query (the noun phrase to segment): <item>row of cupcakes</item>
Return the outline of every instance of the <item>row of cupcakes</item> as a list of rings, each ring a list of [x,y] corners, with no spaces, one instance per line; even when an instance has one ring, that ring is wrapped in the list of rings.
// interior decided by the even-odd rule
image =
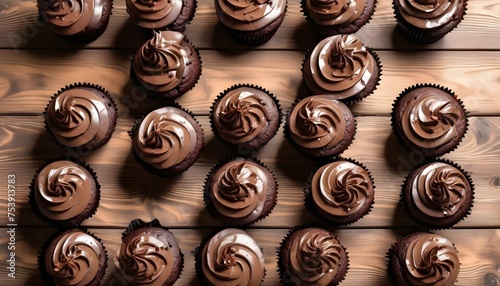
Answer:
[[[338,285],[346,276],[349,270],[349,255],[346,247],[342,245],[337,235],[332,230],[314,225],[291,228],[276,248],[278,265],[277,270],[283,285]],[[120,274],[131,285],[174,285],[180,276],[184,266],[184,255],[174,234],[156,219],[150,222],[134,219],[122,234],[121,240],[112,259]],[[225,228],[208,235],[192,253],[195,259],[195,269],[201,285],[220,285],[224,284],[258,286],[265,280],[266,272],[263,250],[245,230],[236,228]],[[452,285],[456,282],[460,268],[459,254],[453,243],[444,236],[428,232],[415,232],[398,239],[387,251],[387,271],[392,281],[399,285]],[[40,251],[38,266],[44,281],[49,285],[99,285],[104,277],[108,263],[108,254],[100,238],[82,228],[73,228],[58,232],[48,239]]]
[[[271,39],[283,22],[288,6],[288,0],[272,1],[268,0],[252,1],[214,0],[215,12],[219,21],[233,38],[245,44],[254,45],[265,43]],[[438,40],[458,26],[466,14],[467,0],[443,0],[427,1],[393,0],[393,8],[398,27],[402,34],[415,42],[429,44]],[[40,14],[54,32],[73,42],[89,42],[98,38],[106,30],[112,11],[113,0],[62,0],[56,1],[38,0],[37,4]],[[322,36],[354,33],[371,20],[374,13],[377,0],[341,0],[335,1],[301,0],[301,9],[308,23]],[[152,30],[168,30],[184,32],[187,25],[193,19],[197,6],[197,0],[126,0],[126,10],[133,22],[148,32]]]

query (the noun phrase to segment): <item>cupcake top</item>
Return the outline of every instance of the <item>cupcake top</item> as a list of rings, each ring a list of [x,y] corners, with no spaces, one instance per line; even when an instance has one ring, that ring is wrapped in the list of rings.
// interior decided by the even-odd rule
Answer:
[[[133,147],[136,153],[143,161],[157,169],[165,169],[179,164],[182,162],[195,151],[199,141],[203,140],[198,132],[199,127],[194,119],[190,114],[180,108],[167,106],[152,111],[144,117],[140,124],[136,129],[133,139]]]
[[[200,270],[207,283],[211,285],[238,285],[259,286],[265,275],[265,266],[263,253],[255,241],[243,230],[231,228],[227,228],[219,232],[212,237],[204,244],[201,250]]]
[[[41,15],[47,22],[50,28],[58,34],[60,35],[67,36],[74,35],[87,29],[92,30],[98,28],[98,24],[103,16],[104,5],[102,0],[37,0],[37,4]]]
[[[183,7],[183,0],[126,0],[126,11],[137,25],[144,28],[156,29],[165,27],[168,25],[173,23],[179,16]]]
[[[268,0],[258,0],[254,1],[250,0],[245,0],[241,1],[235,0],[214,0],[215,8],[219,21],[229,28],[240,31],[254,31],[263,28],[279,18],[279,16],[286,11],[287,4],[287,0],[278,0],[274,1]]]
[[[377,60],[367,49],[363,43],[353,35],[337,35],[328,37],[319,42],[310,53],[303,67],[304,79],[305,83],[311,90],[314,94],[327,94],[332,96],[339,100],[351,98],[365,89],[367,85],[371,80],[373,76],[378,76],[379,71]]]
[[[324,165],[317,170],[312,177],[310,190],[313,200],[315,206],[322,215],[333,220],[338,217],[343,217],[350,216],[359,212],[367,212],[372,204],[374,199],[374,186],[371,178],[368,172],[362,167],[352,162],[343,160],[339,160]]]
[[[190,56],[193,52],[185,45],[189,45],[185,40],[185,35],[179,32],[171,31],[156,32],[155,30],[153,37],[144,44],[135,54],[132,64],[133,71],[138,80],[145,88],[154,92],[166,92],[178,87],[181,82],[183,77],[188,71],[191,64]]]
[[[308,12],[308,14],[316,24],[324,26],[345,26],[351,24],[360,17],[365,7],[365,2],[374,0],[326,0],[328,1],[320,0],[304,0],[305,6]]]
[[[460,0],[394,0],[395,6],[399,11],[404,20],[415,27],[422,29],[434,29],[444,26],[454,19],[455,15],[464,1]]]

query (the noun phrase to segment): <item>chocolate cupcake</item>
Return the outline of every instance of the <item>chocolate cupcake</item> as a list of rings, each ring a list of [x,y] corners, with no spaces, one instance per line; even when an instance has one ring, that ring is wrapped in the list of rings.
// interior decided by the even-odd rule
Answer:
[[[303,80],[306,85],[313,94],[325,94],[330,95],[335,99],[343,101],[345,103],[352,103],[361,100],[373,93],[379,83],[381,77],[382,67],[378,55],[372,50],[364,45],[356,36],[350,34],[348,35],[337,35],[328,37],[322,40],[312,49],[307,52],[302,67]]]
[[[212,286],[225,285],[241,285],[256,286],[260,285],[266,275],[264,256],[261,249],[254,239],[248,235],[245,231],[233,228],[228,228],[222,230],[211,236],[207,240],[202,243],[195,253],[196,269],[201,285],[208,285]]]
[[[347,252],[335,234],[325,229],[317,227],[301,227],[292,229],[282,242],[278,252],[278,269],[282,283],[286,286],[303,285],[319,285],[334,286],[339,284],[345,277],[348,270],[349,262]]]
[[[268,0],[249,1],[227,0],[214,0],[215,10],[220,23],[224,26],[230,36],[238,42],[248,45],[260,45],[270,40],[281,25],[285,16],[287,8],[287,0],[278,0],[274,1]]]
[[[199,156],[204,146],[204,135],[201,126],[190,112],[182,109],[176,106],[166,106],[157,109],[150,112],[139,121],[129,133],[132,139],[133,153],[146,170],[158,175],[166,176],[178,174],[185,171],[195,163]]]
[[[301,9],[308,23],[322,36],[330,36],[340,34],[351,34],[356,32],[363,26],[369,22],[375,10],[377,0],[344,0],[332,1],[310,0],[301,0]]]
[[[126,0],[126,10],[133,22],[138,26],[145,29],[164,30],[183,32],[186,30],[186,25],[193,19],[197,5],[197,0],[157,0],[153,1],[147,0]]]
[[[220,93],[211,106],[210,121],[212,129],[216,136],[231,145],[237,147],[238,151],[243,151],[261,148],[271,140],[276,134],[281,123],[281,111],[279,103],[272,93],[261,87],[249,84],[236,84]]]
[[[457,165],[449,161],[438,159],[432,159],[417,167],[409,173],[402,187],[402,193],[401,198],[404,209],[415,221],[429,228],[436,229],[448,228],[454,225],[466,217],[470,212],[474,197],[474,187],[471,179],[466,172]]]
[[[100,185],[97,180],[97,177],[89,165],[75,158],[70,158],[66,159],[59,159],[51,161],[45,164],[36,172],[30,185],[29,202],[34,213],[43,220],[51,224],[62,226],[75,226],[81,223],[86,219],[93,215],[98,207],[100,198]]]
[[[392,127],[396,136],[400,139],[401,142],[413,152],[417,152],[426,157],[438,157],[455,149],[462,140],[468,128],[467,114],[462,103],[450,89],[433,84],[417,84],[404,90],[394,102],[392,112]]]
[[[160,98],[172,99],[181,96],[193,88],[198,81],[202,71],[202,63],[197,49],[186,39],[183,33],[172,31],[155,32],[153,37],[146,42],[134,55],[131,65],[131,77],[133,81],[147,90],[148,94]]]
[[[262,219],[270,214],[276,203],[278,185],[271,171],[260,162],[254,159],[241,157],[228,157],[215,165],[207,176],[204,187],[204,200],[210,214],[217,219],[228,225],[239,226],[247,225]]]
[[[183,267],[183,255],[178,245],[178,242],[173,233],[161,225],[157,219],[150,222],[145,222],[139,219],[132,220],[128,227],[122,234],[122,241],[118,246],[114,260],[115,265],[122,274],[131,285],[155,285],[162,286],[173,285],[179,277]]]
[[[305,196],[306,207],[316,214],[334,224],[341,225],[347,225],[355,222],[370,212],[374,202],[374,192],[375,186],[372,178],[367,168],[358,162],[351,159],[338,158],[335,161],[325,164],[316,170],[310,177],[304,190]]]
[[[414,42],[424,44],[430,44],[439,40],[458,26],[466,14],[467,0],[433,0],[435,1],[417,0],[413,1],[409,0],[393,0],[393,6],[398,28],[405,37]]]
[[[73,228],[56,234],[53,238],[50,238],[42,248],[38,261],[38,267],[45,285],[76,285],[99,286],[105,274],[107,266],[107,253],[100,239],[85,231],[77,228]]]
[[[63,88],[52,97],[44,113],[46,129],[51,134],[52,138],[63,146],[86,151],[95,149],[107,143],[115,129],[117,118],[117,109],[113,100],[105,89],[98,85],[87,83],[75,83]]]
[[[336,156],[342,153],[352,143],[356,130],[356,122],[349,108],[343,103],[335,99],[329,95],[314,95],[302,99],[295,103],[291,108],[286,119],[284,131],[285,136],[292,145],[300,151],[315,158],[327,158]]]
[[[451,241],[444,237],[436,234],[424,232],[418,232],[406,236],[397,241],[395,245],[389,250],[388,257],[388,272],[394,283],[399,286],[414,285],[435,285],[450,286],[456,283],[460,268],[459,254]]]
[[[49,27],[53,32],[71,42],[78,43],[88,43],[94,41],[104,33],[108,25],[109,19],[112,13],[113,0],[37,0],[37,5],[40,16],[46,21]]]

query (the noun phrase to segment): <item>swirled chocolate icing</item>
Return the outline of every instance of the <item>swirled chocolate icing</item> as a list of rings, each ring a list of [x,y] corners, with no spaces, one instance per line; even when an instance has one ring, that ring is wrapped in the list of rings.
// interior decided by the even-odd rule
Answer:
[[[134,150],[141,159],[150,165],[158,169],[165,169],[181,163],[188,156],[192,153],[199,139],[195,126],[192,126],[193,122],[187,119],[191,115],[178,108],[172,107],[162,107],[151,112],[143,119],[136,131],[133,141]]]
[[[428,148],[433,148],[441,146],[451,141],[459,131],[459,126],[464,125],[465,117],[465,112],[458,102],[452,96],[445,92],[435,88],[420,88],[419,95],[408,103],[403,112],[401,125],[405,136],[414,144],[419,147]]]
[[[269,123],[271,119],[270,111],[278,112],[277,107],[269,95],[258,89],[250,87],[239,87],[229,91],[216,103],[212,118],[214,125],[220,137],[225,140],[233,144],[237,144],[247,142],[258,136]]]
[[[47,126],[50,131],[57,140],[57,141],[66,146],[73,147],[78,147],[83,145],[94,139],[100,140],[105,137],[113,123],[110,119],[110,111],[107,104],[98,91],[91,87],[72,87],[63,91],[50,102],[46,112],[46,120]]]
[[[165,27],[175,21],[180,14],[183,7],[183,0],[126,0],[127,13],[130,15],[132,20],[135,21],[138,26],[151,29],[156,29]]]
[[[40,212],[45,216],[54,220],[68,220],[81,214],[88,206],[90,202],[92,194],[95,190],[94,177],[83,167],[70,161],[63,160],[51,163],[42,169],[38,174],[35,182],[34,195],[36,203]]]
[[[72,231],[63,235],[57,242],[54,250],[51,254],[50,263],[46,263],[45,267],[50,276],[54,279],[56,285],[74,285],[83,286],[87,285],[95,279],[100,269],[104,265],[100,265],[101,256],[106,255],[99,241],[90,235],[81,231]]]
[[[124,242],[120,244],[117,250],[115,258],[115,264],[129,282],[135,285],[141,285],[160,286],[164,285],[172,273],[174,262],[174,255],[168,243],[152,233],[143,232],[134,237],[126,243]]]
[[[74,35],[87,29],[96,29],[98,24],[102,17],[103,13],[103,7],[102,0],[37,0],[38,8],[42,15],[48,23],[51,29],[55,31],[57,34],[67,36]]]
[[[228,286],[235,285],[259,286],[265,276],[264,257],[262,251],[254,240],[243,230],[231,228],[227,228],[219,232],[203,245],[201,252],[201,271],[206,281],[211,285],[224,285]]]
[[[225,164],[214,172],[212,183],[210,189],[210,199],[217,211],[224,216],[232,219],[245,218],[252,220],[256,220],[261,216],[267,193],[270,183],[266,174],[267,170],[262,166],[254,162],[242,159],[236,159]]]
[[[133,70],[140,83],[147,89],[156,92],[164,92],[169,91],[175,88],[180,84],[182,79],[188,72],[191,62],[190,57],[191,51],[183,45],[186,45],[184,33],[170,31],[163,31],[161,32],[154,32],[154,36],[141,47],[135,54],[132,64]]]
[[[424,233],[411,240],[407,246],[403,274],[411,285],[422,286],[426,285],[447,286],[453,285],[456,282],[459,271],[460,265],[458,253],[452,243],[447,239],[438,235],[430,233]]]
[[[292,110],[289,116],[289,129],[292,139],[299,145],[303,147],[312,149],[317,148],[332,148],[340,142],[344,137],[346,126],[346,121],[344,117],[344,112],[347,107],[342,103],[327,96],[319,95],[314,95],[306,98],[298,102]]]
[[[269,0],[241,0],[243,1],[235,0],[214,0],[215,8],[219,21],[226,26],[239,31],[254,31],[263,28],[273,22],[282,14],[286,11],[287,1],[285,0],[277,0],[273,1]]]
[[[350,24],[360,17],[365,7],[365,2],[370,0],[305,0],[305,7],[308,11],[309,16],[319,25],[326,26],[345,26]]]
[[[334,235],[324,229],[318,228],[306,228],[288,238],[292,240],[288,256],[280,258],[288,260],[288,267],[287,272],[295,285],[329,285],[334,280],[338,280],[343,279],[339,275],[343,275],[342,270],[343,264],[347,263],[347,258],[344,250]]]
[[[364,89],[373,76],[376,76],[377,62],[371,53],[366,48],[362,42],[357,39],[353,34],[348,35],[338,35],[327,37],[317,44],[310,54],[304,66],[304,80],[308,87],[316,94],[326,94],[334,96],[337,99],[345,99],[356,95]]]
[[[452,165],[440,162],[433,162],[421,167],[413,180],[411,187],[411,194],[414,203],[420,211],[429,216],[439,218],[451,216],[455,214],[465,202],[466,194],[471,192],[471,187],[467,179],[463,173]]]
[[[336,161],[322,166],[315,172],[311,181],[311,193],[315,206],[321,213],[327,217],[349,216],[363,209],[372,203],[374,196],[374,188],[371,178],[365,169],[358,165],[348,161]]]
[[[395,0],[402,17],[409,23],[418,28],[423,29],[432,29],[441,27],[447,24],[454,19],[456,11],[463,1],[459,0]]]

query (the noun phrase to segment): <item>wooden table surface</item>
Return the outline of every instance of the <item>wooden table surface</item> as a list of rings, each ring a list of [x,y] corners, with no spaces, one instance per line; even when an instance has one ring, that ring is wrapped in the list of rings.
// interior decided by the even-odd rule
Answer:
[[[143,171],[131,156],[131,141],[127,134],[136,119],[159,102],[141,95],[128,77],[132,53],[146,41],[140,31],[128,19],[124,0],[116,0],[108,29],[98,40],[85,46],[70,44],[56,36],[39,20],[34,0],[2,0],[0,7],[0,285],[40,285],[36,256],[43,242],[57,230],[35,217],[27,202],[29,185],[37,168],[48,159],[61,155],[80,155],[98,174],[102,194],[99,209],[82,225],[102,239],[109,256],[104,285],[123,285],[124,280],[113,264],[113,258],[123,230],[133,218],[148,220],[157,218],[176,235],[185,258],[184,270],[176,285],[198,285],[192,252],[206,235],[222,225],[208,214],[202,201],[202,187],[206,175],[215,162],[234,152],[212,135],[208,118],[209,107],[218,93],[235,83],[251,83],[263,86],[277,96],[285,113],[304,90],[300,68],[306,50],[317,42],[317,38],[303,17],[298,0],[290,0],[285,21],[272,40],[261,46],[251,48],[232,41],[218,23],[211,0],[199,0],[196,15],[185,34],[199,48],[203,64],[203,73],[197,85],[177,101],[195,114],[205,131],[205,148],[200,158],[186,173],[172,178],[160,178]],[[470,127],[463,141],[455,151],[443,156],[459,164],[470,173],[475,185],[475,199],[471,215],[450,230],[436,231],[454,242],[460,254],[461,268],[457,285],[500,285],[500,3],[496,0],[470,0],[465,20],[453,32],[437,43],[428,46],[416,45],[402,38],[396,28],[390,0],[379,0],[373,19],[356,35],[379,54],[383,67],[382,80],[374,94],[351,107],[359,127],[353,143],[344,154],[365,164],[371,170],[376,185],[375,204],[370,214],[352,225],[334,230],[348,251],[350,259],[349,271],[342,285],[388,285],[385,254],[398,237],[420,229],[407,216],[398,204],[400,187],[410,167],[422,158],[403,149],[392,134],[389,117],[393,100],[405,88],[419,82],[432,82],[451,88],[463,101],[470,114]],[[91,153],[77,154],[54,143],[45,131],[42,113],[51,96],[63,86],[76,82],[90,82],[106,87],[117,102],[119,111],[117,128],[110,141],[103,147]],[[303,207],[303,186],[315,163],[301,155],[286,141],[281,130],[267,146],[252,154],[269,166],[275,174],[279,185],[278,203],[270,216],[248,228],[248,232],[264,250],[267,273],[263,285],[279,285],[276,263],[276,250],[287,231],[294,226],[319,221]],[[8,222],[8,175],[15,175],[15,196],[10,196],[15,217]],[[15,248],[15,280],[8,276],[9,241]]]

